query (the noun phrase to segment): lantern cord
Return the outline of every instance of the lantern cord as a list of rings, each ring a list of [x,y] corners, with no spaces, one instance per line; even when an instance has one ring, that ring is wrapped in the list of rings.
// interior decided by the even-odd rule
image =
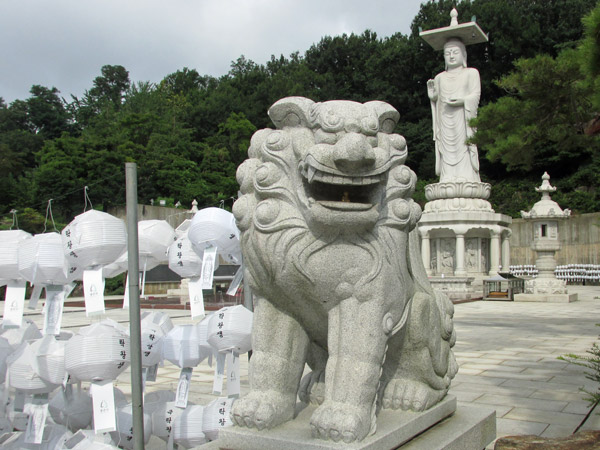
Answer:
[[[17,231],[19,229],[18,222],[17,211],[16,209],[12,209],[10,212],[13,216],[13,221],[11,226],[10,229],[11,230],[14,228],[12,227],[16,227]]]
[[[93,209],[93,206],[88,194],[88,186],[85,186],[84,189],[84,212],[86,212],[88,204],[89,203],[90,210],[91,209]]]
[[[54,199],[49,199],[46,211],[46,214],[44,226],[44,233],[46,232],[47,226],[48,216],[50,216],[53,225],[54,231],[58,232],[53,217],[51,203]]]

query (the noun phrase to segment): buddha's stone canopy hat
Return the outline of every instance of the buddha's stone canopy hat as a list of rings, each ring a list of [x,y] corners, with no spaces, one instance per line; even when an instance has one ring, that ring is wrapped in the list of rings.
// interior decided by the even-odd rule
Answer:
[[[488,37],[474,20],[466,23],[458,24],[458,14],[455,8],[450,12],[451,22],[450,26],[420,32],[419,35],[436,50],[442,50],[446,41],[452,38],[459,39],[465,46],[479,43],[488,42]]]

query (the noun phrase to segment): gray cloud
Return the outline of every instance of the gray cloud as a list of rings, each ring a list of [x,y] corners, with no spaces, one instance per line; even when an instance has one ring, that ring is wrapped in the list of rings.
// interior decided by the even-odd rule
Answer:
[[[36,84],[58,88],[66,99],[71,94],[81,96],[106,64],[121,64],[129,71],[131,80],[157,82],[168,74],[186,67],[195,68],[199,73],[220,76],[227,73],[232,62],[242,55],[258,63],[263,63],[270,59],[271,54],[288,56],[295,51],[302,53],[326,35],[333,36],[352,32],[360,34],[367,28],[375,32],[381,38],[400,32],[406,34],[422,0],[374,0],[367,2],[360,0],[307,0],[303,1],[273,0],[35,0],[8,1],[0,2],[0,65],[2,72],[0,79],[0,94],[7,102],[28,97],[31,85]]]

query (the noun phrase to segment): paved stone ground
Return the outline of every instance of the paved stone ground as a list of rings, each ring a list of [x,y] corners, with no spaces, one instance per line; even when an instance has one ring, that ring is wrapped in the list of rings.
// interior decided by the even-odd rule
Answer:
[[[479,301],[455,305],[455,325],[458,337],[454,352],[461,368],[449,391],[457,397],[459,405],[470,403],[487,405],[497,410],[497,436],[521,434],[534,434],[544,436],[563,436],[572,433],[584,418],[589,409],[580,388],[585,387],[590,390],[598,390],[596,384],[584,377],[584,368],[556,359],[567,353],[584,354],[596,340],[600,331],[596,324],[600,322],[600,287],[571,286],[569,291],[579,293],[579,301],[568,304],[493,302]],[[189,400],[197,404],[205,404],[216,397],[212,392],[213,370],[206,361],[194,370]],[[180,369],[168,363],[159,369],[157,382],[147,384],[147,390],[176,389]],[[65,307],[63,328],[73,330],[91,323],[82,308]],[[175,324],[191,322],[188,311],[168,311]],[[242,395],[248,390],[247,375],[247,359],[244,354],[241,358]],[[117,380],[116,385],[126,393],[130,392],[130,375],[128,370]],[[107,316],[120,322],[127,323],[128,312],[121,310],[107,310]],[[593,415],[584,428],[600,429],[600,416]],[[34,312],[26,312],[27,316],[41,326],[42,318],[39,309]],[[147,448],[164,448],[164,443],[154,437]]]

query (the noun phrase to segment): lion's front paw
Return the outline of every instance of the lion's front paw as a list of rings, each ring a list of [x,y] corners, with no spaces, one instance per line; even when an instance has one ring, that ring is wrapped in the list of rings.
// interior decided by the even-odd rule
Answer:
[[[442,399],[448,390],[436,390],[419,381],[408,379],[395,379],[390,381],[386,387],[382,400],[383,407],[387,409],[397,409],[419,411],[423,411],[434,405]]]
[[[316,409],[312,416],[310,423],[313,437],[328,440],[330,439],[336,442],[342,440],[346,443],[362,440],[368,435],[371,429],[372,423],[370,408],[363,408],[338,402],[327,401]]]
[[[273,391],[262,392],[260,391],[252,391],[247,395],[235,401],[232,408],[231,416],[234,423],[242,427],[256,428],[260,430],[274,427],[293,418],[294,412],[295,398]]]
[[[301,382],[298,394],[299,397],[302,402],[319,405],[323,403],[325,390],[325,370],[316,370],[304,376]]]

